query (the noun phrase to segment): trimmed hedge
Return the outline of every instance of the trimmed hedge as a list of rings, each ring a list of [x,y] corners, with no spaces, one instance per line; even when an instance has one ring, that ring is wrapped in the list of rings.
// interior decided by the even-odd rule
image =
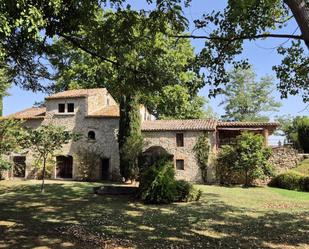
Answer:
[[[268,185],[272,187],[282,188],[284,189],[302,191],[309,192],[309,176],[307,176],[294,172],[289,172],[278,175],[271,180]]]

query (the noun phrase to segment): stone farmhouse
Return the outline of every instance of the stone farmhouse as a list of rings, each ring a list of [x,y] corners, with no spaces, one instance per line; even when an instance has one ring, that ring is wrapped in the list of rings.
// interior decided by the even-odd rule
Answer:
[[[42,125],[47,125],[51,124],[65,127],[67,129],[82,134],[83,138],[76,142],[72,142],[64,146],[62,150],[57,153],[52,178],[59,179],[79,179],[80,175],[77,156],[80,150],[86,150],[91,146],[96,148],[99,153],[98,163],[93,168],[93,180],[115,180],[120,178],[119,169],[119,158],[117,138],[117,133],[119,125],[119,106],[105,88],[91,89],[71,90],[54,94],[46,98],[46,107],[30,108],[5,117],[24,120],[26,126],[34,129]],[[215,178],[215,173],[212,161],[221,145],[228,143],[243,131],[249,131],[262,134],[265,139],[265,143],[267,147],[268,136],[272,134],[278,125],[277,123],[246,122],[223,122],[215,120],[155,120],[145,107],[141,105],[140,110],[142,124],[142,131],[145,141],[144,150],[156,147],[161,147],[174,157],[174,163],[177,178],[193,182],[202,182],[201,173],[193,149],[200,135],[207,132],[211,146],[209,164],[207,175],[209,182],[213,182]],[[12,154],[10,157],[14,165],[11,171],[7,173],[7,177],[17,177],[32,178],[35,165],[31,150],[18,154]]]

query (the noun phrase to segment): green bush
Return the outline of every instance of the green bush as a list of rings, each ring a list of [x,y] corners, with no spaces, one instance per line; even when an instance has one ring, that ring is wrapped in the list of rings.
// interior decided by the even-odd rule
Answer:
[[[309,192],[309,176],[305,176],[295,172],[289,172],[278,175],[272,179],[268,185],[272,187],[282,188],[285,189],[292,190],[305,191]]]
[[[178,180],[180,181],[176,181],[176,188],[178,196],[176,201],[182,202],[186,202],[197,201],[200,199],[202,193],[201,190],[194,188],[194,186],[190,183],[183,180]]]
[[[245,132],[238,136],[237,136],[234,143],[230,145],[223,146],[219,153],[217,163],[217,176],[220,182],[224,184],[229,183],[234,183],[231,181],[242,180],[245,186],[249,186],[253,184],[254,180],[258,179],[262,179],[268,176],[272,176],[272,167],[269,163],[268,160],[271,155],[271,149],[264,146],[264,139],[261,135]],[[237,179],[239,175],[240,179]]]
[[[141,199],[147,203],[169,203],[173,202],[177,193],[175,181],[175,174],[173,164],[171,161],[163,157],[163,158],[158,161],[143,172],[141,176],[139,190]]]
[[[144,170],[142,172],[140,179],[139,194],[138,194],[142,201],[146,203],[157,204],[166,204],[178,201],[183,201],[183,202],[200,200],[199,199],[201,195],[201,191],[195,189],[192,184],[188,183],[184,181],[176,181],[175,176],[174,166],[172,162],[169,157],[163,156],[151,166]]]

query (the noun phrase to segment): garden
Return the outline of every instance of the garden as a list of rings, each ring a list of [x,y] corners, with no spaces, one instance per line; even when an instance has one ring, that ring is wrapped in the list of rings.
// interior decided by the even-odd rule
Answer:
[[[127,196],[101,196],[93,194],[92,188],[103,184],[66,181],[55,181],[47,180],[45,194],[40,193],[40,181],[33,180],[29,181],[0,181],[0,248],[20,248],[20,244],[25,248],[282,248],[307,248],[309,241],[308,227],[309,207],[309,193],[265,187],[248,188],[195,185],[202,193],[201,200],[197,202],[162,205],[146,205]]]

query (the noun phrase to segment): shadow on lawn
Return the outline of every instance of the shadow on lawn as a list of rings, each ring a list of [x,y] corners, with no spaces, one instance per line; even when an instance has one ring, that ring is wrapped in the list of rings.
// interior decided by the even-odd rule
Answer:
[[[123,240],[129,240],[137,248],[275,248],[281,248],[300,245],[304,247],[309,244],[309,227],[308,222],[309,212],[292,213],[256,210],[245,208],[238,208],[222,202],[216,194],[205,193],[202,201],[197,203],[164,205],[160,206],[154,205],[145,205],[123,196],[111,197],[93,195],[91,186],[80,183],[75,183],[71,185],[63,184],[47,184],[45,194],[41,195],[39,191],[40,185],[20,185],[12,188],[0,189],[0,247],[13,248],[31,248],[44,245],[48,248],[87,248],[97,248],[92,243],[84,244],[74,237],[60,234],[56,229],[77,223],[91,233],[101,235],[108,240],[116,239]]]

